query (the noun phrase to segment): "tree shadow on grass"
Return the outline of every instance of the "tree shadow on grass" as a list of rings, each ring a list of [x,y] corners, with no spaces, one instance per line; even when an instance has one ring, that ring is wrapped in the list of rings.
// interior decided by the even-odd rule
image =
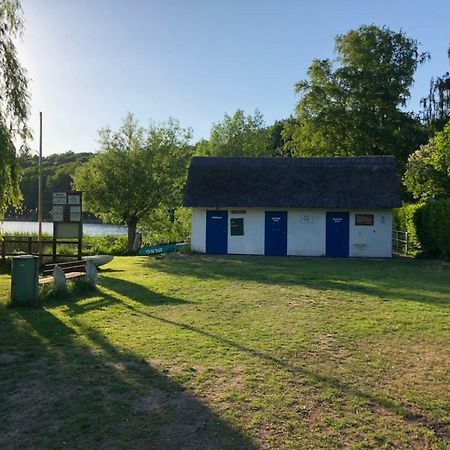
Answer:
[[[56,295],[56,298],[44,299],[43,304],[48,307],[52,307],[60,305],[65,305],[68,309],[68,315],[74,316],[90,312],[91,311],[105,309],[111,306],[118,305],[122,305],[120,299],[107,295],[99,289],[89,288],[85,288],[66,294]],[[146,306],[180,305],[192,303],[190,301],[171,297],[156,292],[141,285],[126,280],[105,276],[101,276],[99,285],[119,293],[125,297],[130,298]]]
[[[191,304],[189,300],[180,299],[168,296],[154,291],[144,286],[127,280],[109,277],[107,276],[102,276],[100,280],[100,285],[116,292],[125,297],[129,298],[146,306],[171,305],[176,305]]]
[[[217,257],[193,255],[189,256],[165,258],[153,264],[143,263],[153,269],[173,275],[194,277],[200,280],[240,280],[272,285],[302,286],[320,291],[333,290],[373,296],[386,300],[398,300],[413,301],[438,306],[450,307],[450,271],[437,268],[441,266],[422,261],[333,259],[323,258],[279,258],[243,256]]]
[[[165,376],[146,361],[131,352],[116,346],[96,329],[88,327],[78,318],[72,318],[66,324],[45,308],[24,308],[6,310],[2,322],[2,345],[0,356],[0,448],[59,448],[65,446],[72,448],[106,448],[193,449],[228,448],[257,449],[256,444],[225,422],[191,393],[185,391],[182,385]]]
[[[336,378],[321,374],[306,367],[302,367],[294,366],[289,362],[276,357],[269,353],[248,347],[226,337],[217,335],[208,331],[180,322],[175,321],[136,307],[130,304],[125,304],[126,307],[139,315],[143,315],[168,325],[203,336],[217,344],[233,348],[265,362],[288,371],[294,375],[307,377],[311,382],[317,386],[330,387],[338,390],[350,396],[355,397],[368,402],[374,406],[383,408],[400,417],[406,421],[413,422],[425,426],[442,439],[446,439],[449,433],[448,424],[436,422],[404,405],[399,404],[388,398],[364,391],[354,386],[347,384]]]
[[[99,267],[98,270],[99,274],[106,273],[110,273],[125,272],[125,270],[123,269],[109,268],[105,268]]]

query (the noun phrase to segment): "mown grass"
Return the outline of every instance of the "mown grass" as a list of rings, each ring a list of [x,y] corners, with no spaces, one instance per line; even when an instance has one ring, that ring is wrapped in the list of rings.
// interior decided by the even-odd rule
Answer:
[[[450,266],[445,263],[409,260],[380,261],[243,257],[226,258],[186,255],[175,255],[163,258],[117,258],[101,272],[99,291],[59,300],[47,300],[41,309],[13,309],[5,306],[10,277],[0,274],[0,448],[174,448],[208,449],[265,448],[355,448],[447,448],[449,441]]]

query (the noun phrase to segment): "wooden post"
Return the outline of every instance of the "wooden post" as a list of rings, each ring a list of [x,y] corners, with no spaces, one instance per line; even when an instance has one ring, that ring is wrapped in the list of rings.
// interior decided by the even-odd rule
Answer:
[[[56,258],[57,242],[55,237],[53,238],[52,247],[52,262],[55,263],[56,263]]]
[[[39,137],[39,162],[38,193],[38,241],[39,241],[38,245],[39,265],[42,265],[43,261],[42,252],[42,230],[43,210],[42,187],[42,111],[39,114],[39,128],[40,132]]]
[[[2,255],[2,260],[4,264],[6,261],[6,244],[5,237],[2,237],[1,249]]]
[[[80,217],[81,220],[79,226],[78,248],[78,260],[81,260],[82,256],[82,238],[83,234],[82,221],[82,217]],[[80,208],[81,206],[81,194],[80,196]],[[82,212],[82,209],[81,210]]]
[[[28,237],[28,247],[27,245],[28,254],[31,255],[32,253],[32,237]]]

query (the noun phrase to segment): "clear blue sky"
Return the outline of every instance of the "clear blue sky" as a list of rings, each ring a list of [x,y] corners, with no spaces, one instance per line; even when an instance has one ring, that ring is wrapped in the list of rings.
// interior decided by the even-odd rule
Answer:
[[[418,70],[409,109],[418,110],[420,97],[426,94],[431,76],[441,75],[449,69],[447,49],[450,38],[450,5],[448,1],[397,0],[312,0],[308,1],[220,0],[38,0],[23,0],[26,28],[19,50],[19,55],[31,78],[32,112],[31,124],[37,136],[39,110],[44,114],[44,154],[67,151],[93,151],[97,149],[97,130],[104,126],[118,127],[127,112],[132,112],[146,125],[150,119],[161,121],[171,116],[180,120],[181,124],[194,129],[194,141],[208,136],[212,124],[221,120],[225,112],[232,114],[238,107],[251,114],[257,107],[263,114],[267,124],[290,115],[296,103],[293,87],[295,82],[306,77],[306,71],[313,58],[333,58],[334,37],[363,24],[386,25],[394,30],[402,29],[411,37],[421,41],[421,50],[431,52],[432,59]]]

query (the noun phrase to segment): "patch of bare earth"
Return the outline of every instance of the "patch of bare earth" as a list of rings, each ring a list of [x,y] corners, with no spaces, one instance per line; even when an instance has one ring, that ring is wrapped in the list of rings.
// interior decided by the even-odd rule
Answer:
[[[246,442],[230,427],[215,415],[207,405],[202,403],[197,396],[188,391],[174,392],[167,392],[160,389],[153,389],[151,394],[140,398],[135,402],[134,407],[136,413],[147,416],[149,420],[157,424],[157,434],[148,442],[143,439],[141,443],[135,443],[137,448],[148,448],[148,447],[164,449],[201,449],[224,448],[249,449],[254,448],[251,443]]]

